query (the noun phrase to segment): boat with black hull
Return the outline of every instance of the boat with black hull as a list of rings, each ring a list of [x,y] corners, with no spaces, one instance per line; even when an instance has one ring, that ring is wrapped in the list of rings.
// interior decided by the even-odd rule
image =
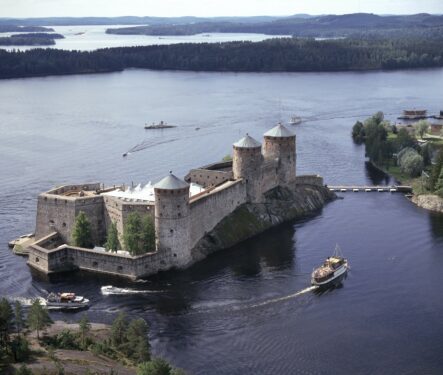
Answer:
[[[349,268],[348,261],[342,256],[341,251],[337,244],[333,256],[327,258],[323,264],[312,272],[311,279],[311,284],[320,288],[327,288],[335,286],[340,285],[343,279],[347,277],[347,272]]]
[[[81,309],[89,307],[89,300],[82,296],[78,296],[74,293],[49,293],[45,301],[46,306],[48,309],[69,310],[74,310]]]

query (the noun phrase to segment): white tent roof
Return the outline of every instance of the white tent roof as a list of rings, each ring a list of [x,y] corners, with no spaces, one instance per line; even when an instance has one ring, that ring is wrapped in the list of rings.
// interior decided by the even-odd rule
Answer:
[[[133,188],[129,187],[124,190],[118,189],[108,192],[101,194],[109,196],[117,197],[129,202],[155,202],[154,186],[149,181],[144,187],[140,184]],[[202,186],[191,182],[189,196],[191,197],[205,190]]]

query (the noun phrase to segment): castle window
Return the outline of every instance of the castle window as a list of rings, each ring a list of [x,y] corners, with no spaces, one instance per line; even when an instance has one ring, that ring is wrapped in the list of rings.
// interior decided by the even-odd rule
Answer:
[[[63,227],[66,227],[66,223],[64,221],[62,224]]]
[[[174,232],[173,229],[170,229],[170,233],[172,234]]]
[[[54,220],[50,219],[52,220],[49,220],[49,226],[53,227],[55,224]]]
[[[35,259],[36,264],[37,263],[39,263],[39,259],[37,256]]]
[[[177,208],[180,208],[180,205],[177,205]]]
[[[117,268],[117,272],[118,270],[119,272],[123,271],[123,267],[122,266],[118,266]]]
[[[44,197],[44,200],[47,201],[47,197]]]
[[[181,213],[178,213],[178,217],[181,217]]]
[[[172,255],[175,257],[177,257],[177,254],[175,253]]]
[[[98,262],[94,261],[92,264],[92,266],[96,268],[97,266],[98,268]]]

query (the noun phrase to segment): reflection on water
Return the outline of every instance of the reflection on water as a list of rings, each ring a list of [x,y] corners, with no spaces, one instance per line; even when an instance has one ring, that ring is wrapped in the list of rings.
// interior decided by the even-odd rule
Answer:
[[[443,214],[432,212],[428,214],[429,216],[429,220],[432,233],[434,237],[439,239],[443,238]]]
[[[373,164],[369,162],[365,162],[366,174],[371,183],[371,185],[393,185],[398,182],[394,179],[396,178],[391,178],[390,176],[374,166]]]

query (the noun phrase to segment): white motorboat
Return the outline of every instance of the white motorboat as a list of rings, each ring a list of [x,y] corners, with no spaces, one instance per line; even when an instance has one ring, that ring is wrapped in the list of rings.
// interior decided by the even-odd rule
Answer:
[[[291,125],[297,125],[301,123],[302,121],[301,117],[297,116],[292,116],[290,122]]]
[[[349,268],[347,259],[345,259],[341,254],[341,250],[337,244],[334,253],[331,257],[328,257],[324,263],[313,271],[311,277],[311,284],[315,286],[326,288],[340,284],[343,279],[347,276],[347,272]]]
[[[89,299],[87,299],[82,296],[77,296],[75,293],[65,292],[63,293],[49,293],[45,301],[46,307],[49,309],[59,309],[63,310],[76,309],[80,309],[89,307]]]

